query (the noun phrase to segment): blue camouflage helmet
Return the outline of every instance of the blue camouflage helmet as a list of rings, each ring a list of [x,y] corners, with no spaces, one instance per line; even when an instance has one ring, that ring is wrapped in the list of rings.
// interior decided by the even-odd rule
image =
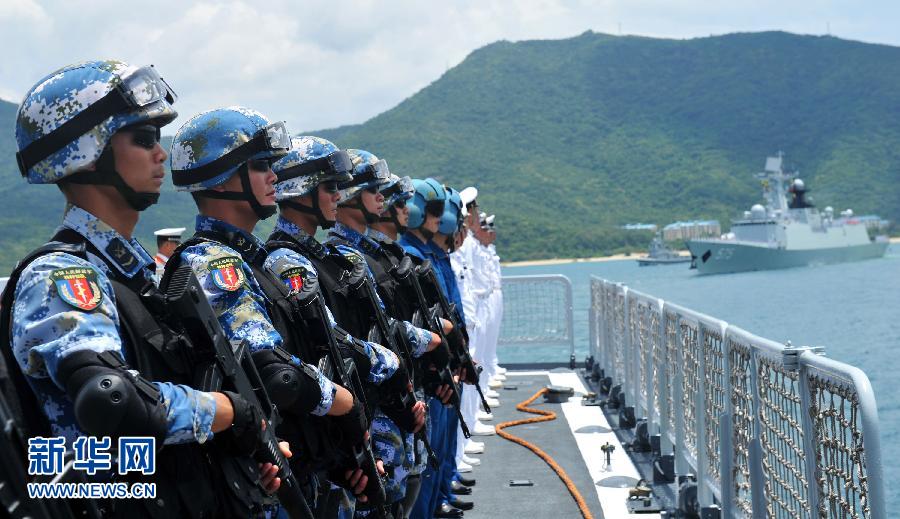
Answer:
[[[340,184],[340,192],[339,204],[343,204],[355,198],[362,190],[374,187],[379,187],[388,183],[391,175],[386,161],[365,150],[347,149],[353,164],[352,180]]]
[[[457,231],[462,223],[462,203],[460,195],[458,191],[450,187],[444,186],[447,196],[447,200],[438,230],[441,234],[450,235]]]
[[[276,185],[276,201],[281,201],[309,194],[322,182],[346,182],[352,179],[351,172],[353,167],[350,155],[326,139],[313,136],[292,137],[292,149],[271,166],[278,178]]]
[[[291,138],[282,122],[271,123],[267,117],[254,110],[238,106],[233,106],[203,112],[188,120],[177,132],[173,141],[170,156],[173,182],[179,191],[193,192],[206,190],[226,182],[242,165],[251,160],[273,160],[282,157],[291,149]]]
[[[136,67],[117,60],[83,62],[67,66],[43,78],[27,92],[17,112],[15,132],[18,150],[17,159],[21,174],[32,184],[54,183],[94,164],[106,148],[112,135],[125,127],[147,122],[160,128],[175,119],[177,113],[172,106],[178,97],[152,66]]]
[[[412,229],[416,229],[424,225],[426,213],[433,214],[437,216],[443,216],[445,202],[447,198],[446,192],[441,184],[431,177],[424,180],[416,179],[412,181],[415,192],[409,203],[409,215],[408,228]]]
[[[401,177],[391,173],[389,181],[381,187],[380,191],[385,198],[382,213],[387,212],[391,206],[400,202],[405,202],[414,196],[415,190],[412,184],[412,180],[409,176]]]

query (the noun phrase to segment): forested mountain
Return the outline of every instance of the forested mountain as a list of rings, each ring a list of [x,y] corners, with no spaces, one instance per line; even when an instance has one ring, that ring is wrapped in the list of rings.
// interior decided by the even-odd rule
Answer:
[[[900,48],[779,32],[739,34],[684,40],[620,37],[588,32],[575,38],[549,41],[498,42],[477,50],[422,91],[363,124],[327,130],[302,131],[332,139],[341,146],[366,149],[388,160],[393,172],[419,177],[432,176],[457,187],[478,185],[483,208],[497,214],[498,248],[505,259],[587,256],[646,246],[648,235],[618,230],[620,224],[640,221],[664,224],[677,219],[717,218],[727,227],[728,221],[760,198],[760,186],[752,174],[761,170],[766,156],[784,150],[788,163],[800,171],[816,203],[900,220]],[[58,221],[64,203],[54,187],[25,185],[14,164],[14,104],[0,104],[0,162],[2,185],[0,269],[8,272],[15,259],[46,239]],[[188,195],[173,193],[169,182],[160,204],[146,212],[137,234],[146,240],[157,226],[192,225],[193,203]]]

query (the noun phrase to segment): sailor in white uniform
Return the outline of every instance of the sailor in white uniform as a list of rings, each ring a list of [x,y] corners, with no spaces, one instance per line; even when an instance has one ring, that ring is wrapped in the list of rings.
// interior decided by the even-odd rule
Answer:
[[[156,236],[158,252],[154,257],[157,276],[161,275],[164,269],[166,263],[171,255],[180,243],[182,234],[185,230],[184,226],[177,228],[166,228],[155,231],[154,234]]]

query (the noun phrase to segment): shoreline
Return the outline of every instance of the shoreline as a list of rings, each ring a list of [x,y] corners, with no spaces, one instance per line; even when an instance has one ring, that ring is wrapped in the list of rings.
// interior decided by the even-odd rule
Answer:
[[[516,267],[539,266],[545,266],[584,262],[602,262],[611,261],[634,260],[647,256],[646,252],[642,252],[629,255],[622,254],[618,254],[607,256],[584,258],[555,258],[539,260],[528,260],[509,262],[501,262],[501,267]],[[900,237],[890,237],[888,243],[895,244],[900,243]],[[689,255],[689,252],[685,250],[677,251],[682,255]]]

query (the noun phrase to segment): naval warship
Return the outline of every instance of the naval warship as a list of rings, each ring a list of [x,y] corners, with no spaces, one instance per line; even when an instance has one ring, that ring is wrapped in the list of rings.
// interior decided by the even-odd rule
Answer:
[[[649,248],[647,257],[637,258],[638,265],[642,266],[661,265],[683,263],[691,261],[690,257],[680,255],[679,253],[668,246],[658,233],[651,242]]]
[[[764,171],[756,175],[762,182],[766,205],[756,204],[739,219],[732,222],[731,232],[719,239],[694,239],[686,242],[692,258],[691,268],[696,268],[700,274],[710,274],[786,268],[820,264],[839,263],[880,257],[884,255],[889,243],[886,235],[871,239],[865,223],[853,217],[852,210],[842,211],[836,218],[832,208],[827,206],[822,213],[807,199],[804,181],[783,169],[783,153],[773,157],[768,157]]]

